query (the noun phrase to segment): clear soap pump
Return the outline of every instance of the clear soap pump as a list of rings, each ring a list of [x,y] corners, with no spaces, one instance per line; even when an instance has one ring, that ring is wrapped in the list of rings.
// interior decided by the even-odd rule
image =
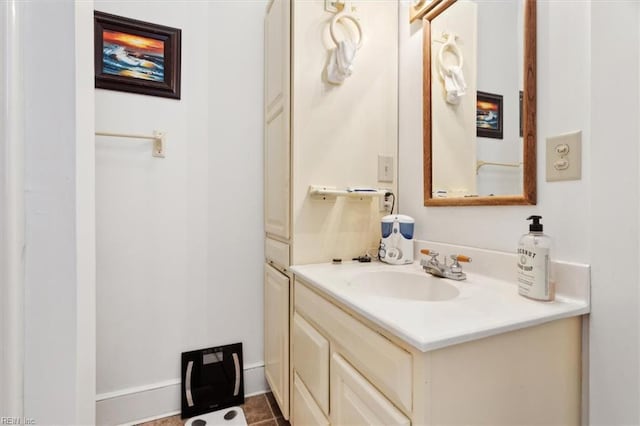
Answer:
[[[526,219],[532,221],[529,227],[530,232],[522,236],[519,241],[518,250],[518,287],[520,295],[536,300],[545,301],[552,301],[555,297],[555,283],[552,279],[551,275],[550,254],[552,242],[551,238],[543,233],[543,226],[540,222],[541,216],[532,215]]]

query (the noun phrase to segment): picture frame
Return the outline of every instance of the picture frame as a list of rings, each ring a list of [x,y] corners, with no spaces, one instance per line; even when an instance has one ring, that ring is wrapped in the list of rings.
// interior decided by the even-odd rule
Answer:
[[[523,138],[523,92],[521,89],[519,92],[519,136]]]
[[[137,20],[98,11],[94,11],[94,57],[95,87],[104,89],[177,99],[181,97],[181,29]]]
[[[501,95],[478,91],[476,105],[476,118],[477,136],[482,137],[499,139],[503,139],[503,96]]]

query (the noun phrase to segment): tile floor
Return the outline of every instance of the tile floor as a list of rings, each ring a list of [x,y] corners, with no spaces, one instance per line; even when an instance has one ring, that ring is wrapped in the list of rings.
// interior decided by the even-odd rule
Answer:
[[[268,393],[245,398],[245,402],[241,407],[243,408],[248,425],[253,426],[289,426],[289,422],[284,419],[271,392]],[[177,415],[148,422],[138,425],[139,426],[183,426],[185,422]]]

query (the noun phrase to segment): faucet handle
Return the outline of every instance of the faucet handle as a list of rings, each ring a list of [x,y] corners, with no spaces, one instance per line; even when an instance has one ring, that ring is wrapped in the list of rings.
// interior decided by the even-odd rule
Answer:
[[[450,259],[451,258],[453,262],[450,268],[451,272],[455,274],[462,274],[462,268],[459,262],[464,262],[468,263],[472,260],[470,257],[463,255],[450,255]]]
[[[421,259],[420,264],[424,267],[438,263],[437,256],[440,254],[430,249],[421,249],[420,252],[421,254],[431,256],[429,260],[428,261],[425,257]]]
[[[433,258],[437,257],[440,254],[430,249],[421,249],[420,252],[422,254],[431,256]]]
[[[455,262],[464,262],[469,263],[473,260],[471,258],[465,255],[459,255],[450,255],[450,258]]]

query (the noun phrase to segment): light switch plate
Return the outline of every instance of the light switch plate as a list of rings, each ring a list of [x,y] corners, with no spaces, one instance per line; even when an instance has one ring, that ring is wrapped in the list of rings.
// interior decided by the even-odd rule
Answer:
[[[547,138],[546,143],[546,181],[554,181],[577,180],[581,180],[581,167],[582,163],[581,148],[581,131],[576,131]]]
[[[392,183],[394,179],[393,178],[394,173],[393,172],[393,156],[388,156],[378,155],[378,182],[387,182]]]

